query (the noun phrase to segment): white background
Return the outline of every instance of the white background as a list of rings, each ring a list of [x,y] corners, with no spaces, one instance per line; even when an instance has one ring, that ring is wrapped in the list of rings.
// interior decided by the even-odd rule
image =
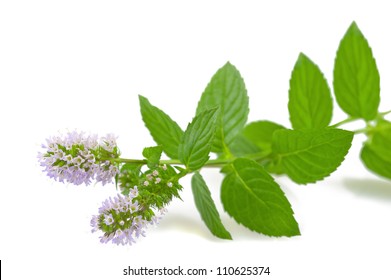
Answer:
[[[152,268],[170,267],[205,268],[216,272],[201,279],[215,279],[217,266],[270,266],[271,275],[256,279],[390,279],[389,258],[391,251],[391,183],[368,172],[359,161],[358,155],[364,137],[356,136],[351,151],[342,166],[328,178],[316,184],[300,186],[283,177],[277,178],[293,207],[302,235],[294,238],[270,238],[253,233],[237,225],[223,212],[219,197],[220,174],[215,169],[203,172],[221,212],[223,221],[233,236],[233,242],[215,239],[203,224],[195,208],[188,178],[183,181],[183,201],[174,201],[159,227],[148,230],[147,236],[131,247],[99,244],[98,234],[90,234],[89,220],[105,198],[116,193],[113,185],[73,186],[50,181],[40,170],[36,157],[42,143],[46,137],[68,129],[77,129],[100,134],[115,132],[124,157],[139,158],[142,148],[153,143],[140,118],[137,94],[147,96],[153,104],[163,109],[184,128],[193,116],[199,96],[215,71],[229,61],[237,67],[244,78],[250,99],[250,121],[268,118],[289,127],[287,105],[290,73],[299,53],[303,52],[319,65],[330,84],[335,54],[339,41],[352,21],[356,21],[372,46],[381,76],[381,111],[391,110],[391,18],[385,1],[203,1],[2,1],[0,5],[0,121],[1,128],[0,249],[4,279],[127,279],[132,277],[122,275],[123,268],[146,266]],[[336,107],[333,123],[345,118],[344,114]],[[242,275],[240,279],[255,279]]]

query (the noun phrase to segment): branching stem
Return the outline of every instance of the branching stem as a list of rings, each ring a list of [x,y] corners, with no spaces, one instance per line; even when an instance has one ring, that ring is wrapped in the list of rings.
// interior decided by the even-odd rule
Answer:
[[[329,126],[333,128],[337,128],[345,124],[353,122],[361,119],[362,118],[354,117],[348,117],[346,119],[336,123],[334,123],[336,124]],[[367,126],[365,128],[359,129],[352,131],[356,134],[365,133],[367,133],[373,130],[374,129],[373,126],[371,126],[369,122],[367,122]],[[387,111],[378,113],[378,116],[382,118],[383,117],[391,113],[391,110]]]
[[[379,113],[379,115],[384,116],[391,113],[391,110],[388,111]]]
[[[237,158],[232,156],[228,159],[215,159],[209,160],[205,163],[204,167],[216,167],[220,168],[232,162],[232,161]],[[107,159],[102,159],[104,160],[108,160],[112,162],[119,163],[126,163],[139,164],[143,165],[147,164],[147,160],[134,159],[120,158],[109,158]],[[264,159],[270,155],[272,151],[263,151],[263,152],[252,154],[246,155],[246,158],[252,159],[256,161],[258,161]],[[173,159],[169,159],[171,160],[160,160],[160,164],[179,165],[184,165],[179,160]]]

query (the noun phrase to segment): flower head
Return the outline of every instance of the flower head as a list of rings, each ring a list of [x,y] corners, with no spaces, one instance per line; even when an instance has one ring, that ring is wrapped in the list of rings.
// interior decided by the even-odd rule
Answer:
[[[84,184],[88,185],[94,180],[103,184],[110,183],[115,176],[119,173],[118,166],[109,161],[110,159],[119,157],[119,151],[114,136],[110,134],[100,139],[95,135],[85,136],[83,132],[72,131],[63,136],[56,136],[47,139],[46,144],[41,146],[47,151],[38,155],[40,164],[49,177],[62,182],[72,183],[76,185]]]
[[[145,205],[141,206],[139,202],[140,197],[137,188],[131,190],[127,196],[119,195],[116,197],[105,200],[99,210],[99,214],[94,216],[91,221],[92,232],[98,231],[102,231],[103,235],[99,238],[102,243],[111,242],[118,245],[132,244],[140,236],[145,236],[145,230],[149,224],[156,224],[160,218],[152,209]],[[159,209],[159,213],[162,214],[167,210]]]
[[[99,214],[92,217],[91,224],[92,228],[92,232],[99,231],[104,232],[99,241],[103,243],[111,242],[118,245],[133,244],[138,237],[145,236],[145,230],[149,224],[157,224],[162,215],[166,213],[166,206],[171,202],[174,197],[179,197],[179,191],[183,188],[178,182],[178,175],[175,169],[169,165],[160,165],[143,172],[139,166],[126,164],[122,166],[117,182],[123,194],[105,200],[99,210]]]

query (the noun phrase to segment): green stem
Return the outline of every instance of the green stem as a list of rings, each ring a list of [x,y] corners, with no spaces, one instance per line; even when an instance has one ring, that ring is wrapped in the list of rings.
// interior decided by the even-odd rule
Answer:
[[[379,115],[384,116],[391,113],[391,110],[388,111],[379,113]]]
[[[120,158],[104,158],[101,160],[108,160],[112,162],[121,163],[126,163],[143,164],[147,164],[147,160],[130,159]]]
[[[364,129],[360,129],[352,131],[355,135],[356,134],[366,133],[370,130],[367,128],[362,128]]]
[[[329,127],[336,128],[344,124],[345,124],[361,119],[357,117],[349,117],[335,124]],[[367,122],[367,127],[353,131],[355,134],[366,133],[373,131],[373,127]],[[391,110],[387,111],[378,113],[378,116],[383,117],[386,115],[391,113]]]
[[[126,163],[143,164],[147,164],[147,160],[132,159],[120,158],[109,158],[111,159],[106,159],[113,162],[120,163]],[[207,167],[220,167],[232,161],[232,159],[229,160],[225,159],[215,159],[213,160],[208,160],[204,166]],[[172,159],[168,160],[160,160],[161,165],[162,164],[177,165],[184,165],[183,163],[178,160]]]
[[[232,157],[228,159],[215,159],[209,160],[205,163],[204,167],[222,167],[227,164],[231,163],[235,158],[236,157]],[[112,162],[120,163],[124,163],[143,164],[141,165],[147,164],[147,160],[134,159],[118,158],[109,158],[107,159],[101,159],[104,160],[109,160]],[[265,158],[271,154],[271,151],[265,151],[259,153],[247,155],[246,158],[252,159],[256,161],[261,160]],[[171,160],[160,160],[161,165],[162,164],[177,165],[184,165],[183,163],[178,160],[174,159],[169,159]]]
[[[330,127],[335,128],[336,128],[344,124],[348,123],[353,122],[360,119],[359,117],[350,117],[346,118],[346,119],[336,123],[335,124],[330,126]],[[378,114],[379,116],[383,116],[387,115],[391,113],[391,110],[383,112],[379,112]]]
[[[346,118],[346,119],[339,122],[335,124],[330,126],[330,127],[335,128],[336,128],[344,124],[348,123],[353,122],[359,119],[358,117],[350,117]]]

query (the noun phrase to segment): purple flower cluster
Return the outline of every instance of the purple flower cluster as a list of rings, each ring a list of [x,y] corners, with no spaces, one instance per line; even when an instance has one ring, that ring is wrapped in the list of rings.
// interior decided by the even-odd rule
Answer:
[[[107,159],[119,157],[119,151],[116,143],[116,139],[111,133],[104,137],[98,139],[97,135],[87,136],[82,132],[73,131],[61,136],[52,137],[47,139],[47,143],[41,146],[47,151],[44,153],[39,153],[38,157],[41,165],[49,177],[62,182],[66,182],[78,185],[84,184],[88,185],[94,180],[103,184],[111,183],[113,178],[119,173],[118,167]]]
[[[161,217],[157,217],[153,211],[149,209],[147,210],[138,203],[138,190],[136,185],[129,193],[127,196],[119,195],[113,199],[111,198],[104,201],[99,209],[99,214],[94,216],[91,221],[92,231],[93,232],[100,230],[104,233],[100,238],[101,243],[107,243],[110,241],[115,244],[119,245],[123,245],[135,243],[135,239],[141,236],[145,236],[145,230],[148,224],[156,224]],[[160,209],[161,214],[165,213],[165,209]],[[147,215],[150,219],[146,218]]]

